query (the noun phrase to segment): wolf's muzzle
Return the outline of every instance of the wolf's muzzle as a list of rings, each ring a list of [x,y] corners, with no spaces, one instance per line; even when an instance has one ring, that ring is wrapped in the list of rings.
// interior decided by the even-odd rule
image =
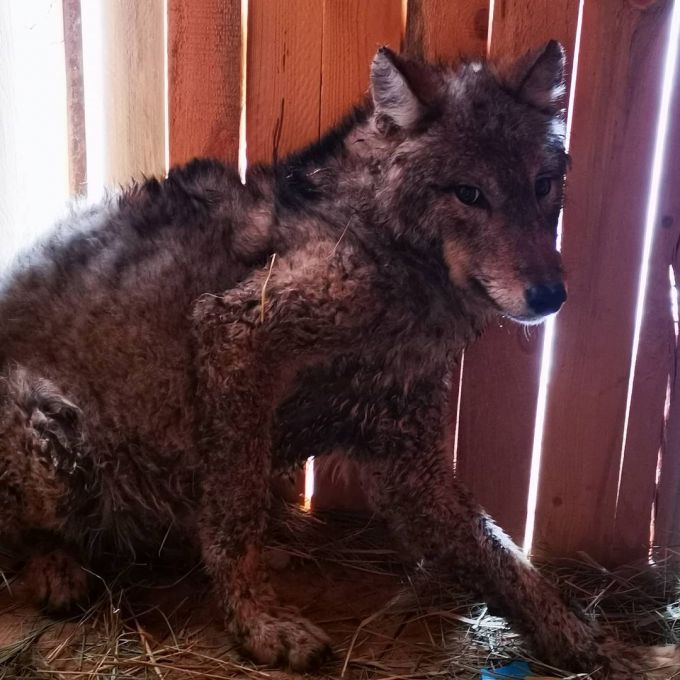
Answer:
[[[525,297],[527,304],[532,311],[538,315],[544,315],[551,314],[558,311],[567,298],[566,289],[562,283],[546,284],[532,286],[525,291]]]

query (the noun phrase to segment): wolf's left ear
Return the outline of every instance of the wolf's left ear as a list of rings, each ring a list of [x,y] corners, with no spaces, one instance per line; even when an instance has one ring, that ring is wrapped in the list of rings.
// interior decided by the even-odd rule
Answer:
[[[526,54],[517,61],[512,69],[510,80],[513,88],[521,99],[528,104],[549,112],[557,112],[561,107],[561,100],[565,91],[565,51],[559,42],[551,40],[539,49],[531,51]]]
[[[388,117],[397,127],[407,129],[415,127],[425,114],[426,108],[417,94],[412,82],[413,74],[408,72],[413,70],[413,65],[397,56],[390,48],[382,47],[377,52],[371,65],[371,92],[376,114]]]

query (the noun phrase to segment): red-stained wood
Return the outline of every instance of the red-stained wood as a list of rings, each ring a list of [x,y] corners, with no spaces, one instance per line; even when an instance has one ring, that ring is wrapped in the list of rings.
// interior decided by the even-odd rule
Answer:
[[[579,0],[561,0],[558,4],[552,0],[494,0],[494,8],[489,39],[489,56],[494,59],[512,58],[551,39],[559,40],[565,46],[569,60],[573,54],[579,6]]]
[[[248,164],[276,161],[290,152],[318,139],[320,122],[321,69],[322,53],[323,3],[319,0],[249,0],[246,79],[246,152]],[[278,492],[291,500],[303,501],[305,472],[299,472],[290,485],[283,479],[277,486]]]
[[[319,134],[322,47],[323,3],[319,0],[250,0],[248,10],[247,72],[246,85],[246,130],[248,163],[270,162],[317,139]]]
[[[352,105],[360,101],[363,95],[368,91],[370,63],[378,47],[385,44],[398,52],[400,48],[402,28],[402,2],[398,0],[324,0],[321,106],[321,133],[335,124]]]
[[[524,536],[543,341],[543,327],[525,328],[506,320],[489,328],[483,336],[467,350],[463,379],[459,435],[458,475],[471,488],[477,499],[516,541],[522,541]],[[559,40],[567,52],[567,72],[570,76],[578,17],[579,0],[568,0],[557,3],[551,0],[532,1],[496,0],[492,19],[489,57],[504,62],[508,62],[552,38]]]
[[[322,133],[340,120],[353,104],[357,103],[368,90],[370,63],[377,48],[381,45],[387,45],[399,51],[402,29],[402,0],[324,0],[322,76],[320,122]],[[337,474],[337,466],[331,462],[318,461],[315,476],[313,509],[337,509],[360,510],[365,509],[366,501],[361,489],[356,466],[350,462],[342,465],[342,474]]]
[[[239,127],[241,111],[242,49],[241,0],[203,0],[197,3],[186,0],[168,0],[168,104],[170,165],[182,163],[196,156],[209,156],[236,164],[239,151]]]
[[[87,168],[83,70],[82,27],[80,0],[63,0],[62,8],[63,16],[65,62],[66,68],[69,181],[71,195],[85,195],[87,191]]]
[[[405,41],[405,50],[411,54],[433,60],[452,60],[461,56],[480,57],[486,54],[489,17],[489,0],[407,0],[407,19]]]
[[[676,283],[680,281],[680,167],[680,69],[677,70],[670,120],[671,124],[666,152],[665,170],[662,183],[657,224],[656,245],[652,259],[653,276],[650,281],[650,297],[659,302],[647,310],[649,315],[645,320],[645,328],[650,334],[659,326],[652,338],[662,335],[655,343],[642,336],[638,362],[653,375],[667,368],[670,375],[671,397],[662,451],[654,530],[654,544],[664,547],[680,546],[680,348],[676,343],[668,301],[669,284],[667,274],[669,264],[674,268]],[[620,506],[626,510],[633,505],[635,489],[622,486]],[[652,452],[649,445],[644,462],[644,492],[648,493],[650,470],[648,457]],[[634,401],[634,408],[645,409],[644,397]],[[620,510],[622,522],[628,517],[633,523],[636,518],[631,511],[624,516]],[[644,531],[640,528],[636,539],[632,545],[637,546]],[[668,354],[669,330],[671,334],[672,353]],[[653,381],[654,389],[659,390],[659,377]],[[654,413],[658,407],[658,396],[655,391]],[[634,410],[631,415],[631,429],[633,425]],[[623,506],[624,498],[628,503]]]
[[[460,416],[458,425],[459,443],[456,471],[458,476],[473,493],[476,499],[495,519],[514,540],[521,543],[525,530],[534,428],[537,402],[543,334],[540,329],[532,329],[527,332],[507,320],[500,325],[495,325],[487,330],[485,335],[466,351],[463,377]]]
[[[568,199],[564,217],[563,253],[569,274],[570,300],[557,319],[555,353],[548,399],[536,522],[535,545],[551,553],[562,555],[584,550],[598,560],[609,561],[614,531],[615,512],[646,205],[659,99],[660,77],[670,5],[669,0],[641,4],[616,0],[585,2],[570,152],[575,160],[568,181]],[[639,513],[649,516],[651,504],[640,497]]]

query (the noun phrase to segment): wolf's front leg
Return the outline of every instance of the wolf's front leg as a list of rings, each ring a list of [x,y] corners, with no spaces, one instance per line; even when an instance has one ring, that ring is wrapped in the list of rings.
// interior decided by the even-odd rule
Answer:
[[[642,649],[623,644],[609,636],[565,604],[556,588],[535,569],[518,548],[472,500],[469,494],[454,480],[451,462],[446,456],[438,435],[438,411],[426,403],[416,404],[411,415],[400,419],[390,428],[385,421],[372,442],[374,459],[363,466],[363,481],[370,501],[404,543],[419,556],[443,561],[445,565],[455,570],[465,584],[501,608],[512,624],[526,635],[539,658],[558,667],[574,671],[596,672],[592,677],[623,678],[666,678],[679,669],[680,656],[674,647]]]
[[[199,532],[204,562],[212,578],[230,629],[246,653],[260,663],[287,666],[302,671],[316,665],[329,651],[329,640],[322,631],[292,610],[279,607],[265,569],[262,557],[262,542],[268,514],[271,459],[271,412],[276,379],[275,370],[266,364],[264,358],[251,356],[246,345],[231,338],[223,348],[217,344],[202,358],[199,375],[199,399],[203,413],[199,415],[199,448],[203,464]]]
[[[291,276],[291,267],[282,267],[282,275],[263,280],[261,272],[223,296],[205,296],[194,306],[194,332],[196,343],[198,448],[203,462],[202,497],[199,518],[199,532],[205,564],[214,581],[229,624],[245,651],[261,663],[287,665],[296,670],[306,670],[322,660],[329,651],[329,640],[321,630],[292,610],[279,607],[262,561],[262,539],[267,518],[272,449],[271,434],[274,411],[296,369],[321,351],[327,355],[346,345],[354,332],[343,314],[347,302],[341,280],[335,288],[327,282],[335,273],[327,258],[319,267],[306,266]]]
[[[228,626],[246,653],[257,661],[269,665],[284,665],[300,671],[306,670],[322,661],[329,651],[329,641],[325,633],[291,609],[278,606],[275,594],[269,582],[262,558],[262,539],[267,519],[270,460],[269,424],[255,412],[259,409],[266,410],[266,395],[254,391],[249,394],[242,386],[230,391],[231,406],[225,414],[234,413],[240,404],[242,410],[235,425],[222,418],[211,419],[202,429],[202,446],[205,466],[203,478],[199,528],[203,557],[227,617]],[[256,394],[265,400],[260,405],[249,400]],[[253,370],[252,379],[257,380],[258,371]],[[247,372],[243,372],[243,380],[249,380]]]

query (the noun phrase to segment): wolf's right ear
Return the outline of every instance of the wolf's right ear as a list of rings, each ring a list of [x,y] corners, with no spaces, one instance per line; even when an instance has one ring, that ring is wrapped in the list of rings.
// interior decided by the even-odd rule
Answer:
[[[406,72],[407,63],[386,47],[381,47],[376,53],[371,66],[371,92],[376,114],[388,117],[397,127],[407,129],[415,127],[425,114],[425,107],[416,94],[410,82]]]
[[[555,40],[551,40],[541,47],[527,53],[516,62],[511,72],[511,84],[521,99],[532,106],[554,113],[560,109],[560,105],[565,89],[565,53],[561,44]]]

